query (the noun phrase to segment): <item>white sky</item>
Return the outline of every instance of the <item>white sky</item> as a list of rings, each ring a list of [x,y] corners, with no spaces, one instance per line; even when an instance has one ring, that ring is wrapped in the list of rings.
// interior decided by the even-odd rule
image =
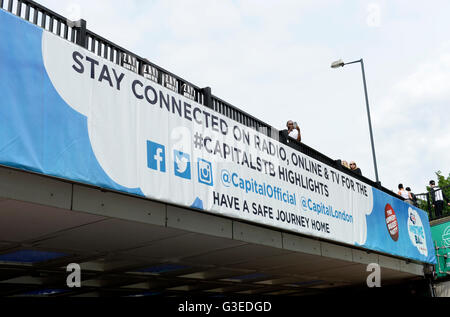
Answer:
[[[220,0],[128,0],[37,0],[41,4],[69,18],[86,20],[88,28],[96,33],[201,87],[210,86],[213,94],[279,129],[283,129],[287,120],[292,119],[300,124],[303,142],[332,158],[356,161],[365,176],[375,180],[360,64],[347,65],[343,68],[330,69],[331,62],[340,58],[347,62],[363,58],[365,67],[379,177],[384,187],[397,191],[398,182],[411,187],[414,193],[423,193],[430,179],[436,179],[435,171],[441,170],[446,177],[450,171],[450,39],[448,35],[450,28],[450,1],[433,1],[432,5],[422,1],[400,0],[356,1]]]

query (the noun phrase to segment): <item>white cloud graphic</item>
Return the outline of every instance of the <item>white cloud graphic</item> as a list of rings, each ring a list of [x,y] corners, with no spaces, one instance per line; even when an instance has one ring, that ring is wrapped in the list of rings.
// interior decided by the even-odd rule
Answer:
[[[178,192],[186,193],[186,199],[190,199],[193,191],[192,186],[168,182],[167,174],[172,172],[174,156],[170,151],[176,148],[190,154],[190,135],[186,136],[191,130],[183,119],[173,116],[169,128],[169,118],[163,111],[159,111],[159,105],[152,105],[135,97],[131,88],[133,80],[140,77],[125,69],[44,31],[42,41],[42,48],[44,64],[53,85],[65,102],[78,112],[86,116],[90,141],[96,158],[104,170],[111,179],[120,185],[131,188],[140,188],[146,197],[163,198],[168,187]],[[167,172],[163,173],[147,168],[147,149],[146,145],[148,140],[165,146],[165,157]],[[73,58],[73,51],[78,51],[81,55],[77,58],[78,62],[83,64],[84,69],[82,73],[77,72],[73,67],[80,69],[81,67]],[[120,82],[116,79],[122,72],[124,75]],[[91,58],[97,62],[92,63],[85,58]],[[103,71],[103,65],[107,65],[107,71]],[[146,82],[144,78],[140,78],[141,82]],[[108,76],[110,80],[104,78]]]

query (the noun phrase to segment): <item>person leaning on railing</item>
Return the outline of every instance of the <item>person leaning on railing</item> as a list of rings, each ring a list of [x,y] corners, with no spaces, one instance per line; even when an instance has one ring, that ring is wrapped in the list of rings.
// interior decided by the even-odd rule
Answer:
[[[296,141],[301,142],[301,135],[300,130],[296,122],[294,122],[291,120],[290,119],[287,123],[287,130],[288,136],[292,138],[298,140]]]
[[[345,161],[341,161],[343,162],[341,163],[343,167],[348,168],[346,169],[350,169],[348,162],[344,160]]]
[[[404,189],[403,184],[399,184],[398,186],[399,192],[398,190],[398,195],[402,197],[408,204],[413,205],[413,201],[411,196],[409,192]]]
[[[444,193],[442,189],[435,185],[435,181],[434,180],[430,180],[429,184],[431,188],[430,192],[432,204],[435,209],[435,216],[438,217],[442,216],[442,213],[444,205],[444,199],[450,207],[450,203],[448,198]]]
[[[361,169],[358,167],[357,166],[355,162],[353,161],[351,161],[349,165],[350,169],[351,170],[357,174],[360,175],[362,175]]]
[[[417,207],[418,207],[417,198],[413,192],[412,194],[410,187],[406,187],[406,190],[408,193],[412,202],[412,206],[413,205]]]

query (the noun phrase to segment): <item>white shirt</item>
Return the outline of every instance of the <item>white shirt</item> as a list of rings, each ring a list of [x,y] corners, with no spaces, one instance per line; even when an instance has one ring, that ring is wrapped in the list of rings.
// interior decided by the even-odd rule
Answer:
[[[434,192],[435,190],[435,201],[443,200],[442,189],[440,189],[440,188],[436,186],[436,187],[433,188]]]
[[[408,199],[410,199],[409,194],[406,190],[402,189],[404,190],[400,190],[400,194],[403,198]]]
[[[293,129],[288,135],[289,135],[289,137],[296,139],[297,139],[298,135],[298,131],[297,129]]]

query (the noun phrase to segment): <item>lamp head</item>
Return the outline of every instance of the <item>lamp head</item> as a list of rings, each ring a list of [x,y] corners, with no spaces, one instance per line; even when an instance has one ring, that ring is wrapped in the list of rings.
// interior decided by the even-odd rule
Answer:
[[[341,60],[343,59],[338,59],[340,60],[335,61],[331,64],[331,68],[335,68],[342,67],[346,64]]]

